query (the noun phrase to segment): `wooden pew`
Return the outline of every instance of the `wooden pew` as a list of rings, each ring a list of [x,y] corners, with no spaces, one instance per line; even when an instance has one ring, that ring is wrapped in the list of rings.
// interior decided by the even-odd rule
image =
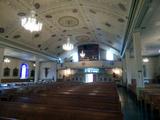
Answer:
[[[39,120],[43,119],[66,120],[86,120],[90,119],[95,120],[122,120],[123,117],[121,111],[118,95],[116,89],[116,87],[114,83],[104,84],[100,83],[90,84],[73,84],[75,83],[67,84],[61,83],[57,83],[54,85],[37,85],[31,88],[32,89],[27,88],[27,92],[23,94],[24,95],[18,93],[14,93],[15,97],[14,102],[1,102],[0,105],[3,110],[0,110],[0,114],[6,117],[11,117],[21,119],[33,119],[39,119]],[[44,86],[45,88],[42,87]],[[34,94],[29,94],[32,93]]]
[[[150,111],[153,116],[152,112],[153,113],[156,109],[157,110],[160,112],[160,102],[159,104],[160,96],[160,86],[158,85],[152,85],[148,87],[143,89],[142,91],[141,89],[140,96],[141,103],[143,103],[144,108],[148,111]],[[159,117],[156,112],[156,115],[156,116],[160,118],[160,115]]]
[[[122,120],[122,115],[120,112],[116,112],[96,111],[85,109],[67,109],[63,108],[63,109],[51,107],[50,106],[33,104],[16,103],[14,102],[15,103],[8,102],[10,103],[4,102],[6,103],[0,103],[1,108],[0,111],[1,115],[5,116],[6,117],[12,117],[20,119],[33,120],[37,119],[40,120],[54,119],[55,120],[86,120],[90,119],[95,120],[106,120],[104,119],[111,120]]]

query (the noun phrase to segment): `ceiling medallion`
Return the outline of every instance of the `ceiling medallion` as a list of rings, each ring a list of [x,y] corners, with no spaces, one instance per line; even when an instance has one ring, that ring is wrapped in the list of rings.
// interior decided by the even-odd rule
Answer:
[[[27,30],[31,32],[37,32],[42,30],[42,26],[43,24],[41,22],[37,21],[36,17],[34,16],[36,15],[35,11],[31,11],[31,15],[28,17],[24,17],[21,19],[21,23],[22,27],[23,27]]]
[[[79,20],[75,17],[71,16],[64,16],[60,18],[59,18],[58,22],[61,26],[66,27],[74,27],[78,25],[79,24]]]
[[[69,51],[73,49],[74,47],[75,46],[71,43],[70,42],[70,38],[68,36],[67,41],[67,43],[63,44],[62,48],[66,51]]]

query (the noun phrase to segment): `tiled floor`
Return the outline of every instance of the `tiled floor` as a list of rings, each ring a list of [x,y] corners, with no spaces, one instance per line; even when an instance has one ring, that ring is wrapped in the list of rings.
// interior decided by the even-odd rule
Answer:
[[[119,95],[121,103],[122,109],[122,111],[124,115],[124,120],[149,120],[149,118],[146,114],[146,112],[144,115],[144,110],[138,106],[138,105],[132,97],[128,93],[125,89],[120,87],[121,88],[118,88]]]

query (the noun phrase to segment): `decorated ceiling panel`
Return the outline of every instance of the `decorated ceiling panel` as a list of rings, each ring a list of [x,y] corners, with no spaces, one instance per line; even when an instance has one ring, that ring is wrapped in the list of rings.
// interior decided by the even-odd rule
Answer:
[[[66,40],[68,36],[71,37],[71,41],[76,45],[87,42],[94,43],[98,43],[99,45],[104,43],[107,47],[109,46],[119,51],[122,49],[122,45],[127,25],[129,12],[131,5],[132,0],[0,0],[0,9],[1,7],[0,16],[1,16],[0,23],[0,35],[12,41],[20,43],[30,47],[47,53],[53,55],[58,55],[63,53],[62,45]],[[29,32],[22,28],[20,21],[23,17],[30,15],[31,10],[36,11],[36,18],[43,23],[42,31],[38,32]]]

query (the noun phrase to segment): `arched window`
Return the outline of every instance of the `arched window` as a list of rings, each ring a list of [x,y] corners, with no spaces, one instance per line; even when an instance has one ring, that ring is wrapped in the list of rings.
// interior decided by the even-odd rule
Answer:
[[[20,79],[27,79],[28,78],[28,74],[29,68],[28,64],[24,63],[22,65],[21,63],[20,70]]]
[[[5,69],[4,67],[4,71],[3,75],[7,77],[8,76],[10,76],[10,68],[6,67]]]
[[[19,72],[18,68],[14,68],[13,71],[13,75],[14,77],[18,76],[18,72]]]

